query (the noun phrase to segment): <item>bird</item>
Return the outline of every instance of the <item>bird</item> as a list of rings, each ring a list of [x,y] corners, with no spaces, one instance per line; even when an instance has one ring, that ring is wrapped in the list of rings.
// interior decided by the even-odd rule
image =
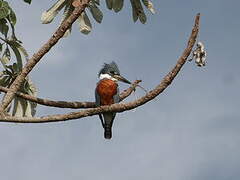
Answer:
[[[127,79],[120,75],[120,71],[117,65],[113,60],[110,64],[104,63],[103,67],[101,69],[98,74],[99,80],[96,86],[95,92],[96,106],[109,105],[116,103],[119,103],[120,99],[119,93],[118,82],[119,81],[129,84],[131,84],[131,82],[127,80]],[[107,139],[111,139],[112,137],[112,127],[114,119],[116,115],[116,112],[106,112],[98,115],[101,121],[102,125],[104,129],[104,138]]]

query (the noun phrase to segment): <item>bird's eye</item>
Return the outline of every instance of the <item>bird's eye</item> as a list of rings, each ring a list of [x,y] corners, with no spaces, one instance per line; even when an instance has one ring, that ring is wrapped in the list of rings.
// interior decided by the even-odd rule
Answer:
[[[114,71],[110,71],[111,74],[115,74],[115,72]]]

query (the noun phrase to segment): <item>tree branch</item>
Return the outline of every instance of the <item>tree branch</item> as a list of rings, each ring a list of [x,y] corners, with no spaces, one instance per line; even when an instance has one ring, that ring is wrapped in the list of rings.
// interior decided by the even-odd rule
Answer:
[[[108,106],[102,106],[95,108],[88,109],[77,112],[73,112],[61,115],[55,115],[39,117],[32,118],[22,117],[17,117],[5,116],[7,117],[2,116],[0,120],[0,121],[4,122],[27,123],[40,123],[53,122],[70,120],[74,119],[78,119],[84,117],[96,115],[100,113],[107,112],[121,112],[133,109],[146,103],[153,99],[165,90],[171,83],[187,60],[188,56],[189,56],[196,41],[197,35],[198,35],[199,27],[200,14],[197,14],[196,18],[195,19],[195,24],[192,30],[192,32],[190,38],[189,38],[187,46],[182,55],[178,60],[176,65],[173,68],[153,90],[149,92],[144,96],[134,101],[128,103],[122,104],[115,104]]]
[[[71,26],[84,10],[89,2],[91,0],[82,0],[79,6],[75,8],[73,12],[66,21],[64,21],[52,36],[39,50],[38,52],[34,54],[32,58],[28,61],[24,67],[21,72],[14,81],[3,99],[2,103],[0,106],[0,111],[1,115],[4,115],[4,111],[10,103],[14,97],[15,94],[19,89],[24,80],[28,74],[40,60],[63,36],[67,29],[69,29]]]
[[[59,101],[55,101],[47,99],[44,99],[32,96],[24,93],[19,92],[15,92],[17,96],[30,101],[43,105],[48,106],[62,108],[70,108],[74,109],[87,108],[94,108],[96,107],[95,102],[75,102]],[[137,86],[141,81],[142,80],[136,80],[129,88],[123,91],[120,95],[120,101],[121,101],[127,97],[134,91]],[[4,87],[0,86],[0,91],[6,93],[9,89]]]

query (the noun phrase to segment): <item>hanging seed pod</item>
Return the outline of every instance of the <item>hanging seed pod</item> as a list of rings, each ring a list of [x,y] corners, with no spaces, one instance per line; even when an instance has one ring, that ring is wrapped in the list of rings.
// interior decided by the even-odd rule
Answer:
[[[123,0],[113,0],[113,5],[112,3],[113,7],[112,5],[114,11],[117,13],[118,12],[123,8]]]
[[[106,4],[108,8],[108,9],[112,10],[113,4],[113,0],[106,0]]]
[[[196,49],[192,52],[192,58],[188,60],[191,61],[193,60],[191,59],[195,59],[195,62],[197,66],[201,67],[206,65],[206,55],[207,55],[206,51],[202,42],[198,42],[197,45]]]
[[[153,14],[155,14],[155,10],[153,4],[150,0],[142,0],[143,3],[149,11]]]
[[[93,1],[90,1],[88,8],[90,11],[94,19],[99,23],[101,23],[103,18],[103,13],[101,11]]]
[[[90,21],[85,11],[83,12],[82,12],[78,19],[77,20],[77,21],[79,25],[80,30],[83,34],[87,34],[91,32],[92,28],[91,22]]]
[[[66,0],[58,0],[53,6],[46,11],[43,12],[41,18],[42,23],[45,24],[51,23],[52,21],[61,9],[64,7]]]

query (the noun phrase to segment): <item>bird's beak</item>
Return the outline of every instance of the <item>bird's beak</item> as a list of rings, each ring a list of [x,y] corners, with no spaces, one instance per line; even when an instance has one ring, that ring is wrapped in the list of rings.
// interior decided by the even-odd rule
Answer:
[[[128,84],[130,84],[132,83],[125,78],[120,75],[114,75],[113,77],[118,80]]]

